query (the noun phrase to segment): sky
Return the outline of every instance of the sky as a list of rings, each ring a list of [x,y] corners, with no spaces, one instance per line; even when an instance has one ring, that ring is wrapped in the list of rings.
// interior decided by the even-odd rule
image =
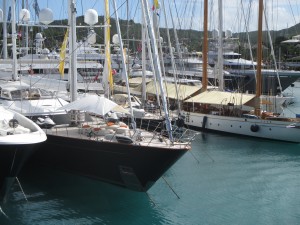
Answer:
[[[174,26],[178,29],[188,29],[203,30],[203,0],[159,0],[160,4],[160,8],[156,12],[159,16],[160,26],[165,28],[168,23],[169,28]],[[229,30],[233,32],[245,32],[247,27],[249,31],[257,30],[257,22],[258,0],[223,0],[223,30]],[[269,30],[279,30],[293,26],[300,22],[300,0],[265,0],[265,9]],[[141,7],[140,0],[116,0],[117,7],[119,8],[118,12],[120,19],[132,19],[136,22],[140,23],[141,19]],[[67,6],[68,0],[37,0],[40,9],[49,8],[54,12],[54,19],[63,19],[67,18]],[[104,0],[76,0],[77,15],[84,15],[86,10],[92,8],[96,10],[100,16],[104,14]],[[208,24],[209,30],[218,29],[218,0],[208,0],[209,4],[209,13]],[[38,20],[32,7],[34,0],[22,0],[28,4],[32,20]],[[22,7],[20,3],[17,3],[17,16]],[[149,7],[151,8],[154,3],[150,0]],[[111,14],[113,11],[112,2],[110,6]],[[0,6],[3,6],[3,0],[0,0]],[[7,5],[10,5],[11,0],[7,0]],[[165,8],[161,7],[165,4]],[[171,19],[173,16],[173,24]],[[263,28],[266,29],[266,24]],[[23,2],[21,0],[16,2]],[[167,23],[165,19],[167,17]]]

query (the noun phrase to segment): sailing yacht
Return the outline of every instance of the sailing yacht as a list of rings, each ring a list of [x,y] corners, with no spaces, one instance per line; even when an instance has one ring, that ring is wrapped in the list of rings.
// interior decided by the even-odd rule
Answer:
[[[47,140],[43,145],[41,150],[36,152],[31,159],[29,164],[33,166],[39,165],[43,165],[88,177],[137,191],[147,191],[177,160],[191,149],[191,142],[193,139],[193,135],[175,128],[172,129],[166,120],[168,131],[162,130],[159,132],[151,132],[141,129],[136,128],[134,120],[130,111],[132,120],[130,125],[120,122],[116,116],[114,116],[116,112],[124,112],[124,109],[119,106],[105,97],[101,97],[96,95],[90,95],[80,99],[76,99],[76,82],[71,84],[71,93],[72,101],[68,104],[60,108],[64,110],[70,114],[70,120],[63,125],[57,126],[44,130],[47,135]],[[76,52],[74,42],[70,42],[70,47],[74,53],[71,57],[72,80],[76,80],[77,73],[76,66]],[[71,26],[69,31],[72,35],[72,40],[75,40],[75,12],[72,11],[69,16]],[[75,0],[69,0],[68,4],[70,9],[75,9]],[[116,3],[114,2],[115,14],[117,18]],[[98,18],[93,11],[92,17]],[[125,59],[122,64],[126,69]],[[106,7],[108,7],[108,1],[106,1]],[[122,56],[124,60],[124,52]]]
[[[185,101],[184,106],[185,124],[191,128],[215,131],[252,137],[292,142],[299,142],[300,129],[300,120],[297,118],[285,118],[273,113],[266,112],[262,112],[261,107],[261,101],[260,97],[261,93],[261,86],[260,82],[257,82],[257,91],[256,95],[250,94],[226,92],[222,91],[222,89],[218,91],[209,91],[205,90],[200,94]],[[262,42],[261,40],[262,34],[261,30],[262,12],[263,1],[261,0],[259,9],[260,15],[259,23],[258,46],[260,47]],[[260,66],[262,52],[261,47],[258,51],[257,79],[261,82],[261,64]],[[207,33],[207,26],[204,22],[204,32]],[[223,69],[222,63],[218,66]],[[207,52],[203,51],[203,55],[205,56]],[[207,17],[207,11],[203,14]],[[203,43],[207,46],[207,40]],[[220,41],[220,46],[222,46],[222,41]],[[207,51],[207,47],[203,49]]]
[[[13,182],[18,175],[26,161],[40,145],[40,144],[46,140],[46,135],[39,126],[32,121],[28,119],[24,116],[10,109],[0,106],[0,202],[4,201],[7,194]]]

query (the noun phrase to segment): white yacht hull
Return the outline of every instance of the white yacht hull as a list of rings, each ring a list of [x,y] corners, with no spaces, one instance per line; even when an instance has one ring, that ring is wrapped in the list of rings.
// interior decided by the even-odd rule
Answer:
[[[258,119],[235,117],[221,116],[217,115],[196,113],[190,112],[185,112],[185,124],[191,128],[215,131],[227,133],[252,137],[262,138],[276,140],[281,141],[296,142],[300,142],[300,135],[299,122],[297,125],[290,121],[279,121],[262,119]]]

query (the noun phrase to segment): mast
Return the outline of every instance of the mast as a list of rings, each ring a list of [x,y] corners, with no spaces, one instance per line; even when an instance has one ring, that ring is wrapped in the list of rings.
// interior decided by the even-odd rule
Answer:
[[[142,106],[145,107],[146,101],[146,45],[145,47],[146,39],[146,29],[145,25],[146,23],[143,10],[142,9]],[[143,7],[141,8],[143,9]]]
[[[218,25],[219,29],[218,44],[218,74],[219,84],[218,86],[220,91],[223,91],[224,87],[223,70],[223,19],[222,0],[218,0],[218,11],[219,16]]]
[[[3,0],[3,58],[6,59],[7,57],[7,14],[6,9],[7,11],[6,6],[6,0]]]
[[[105,22],[104,20],[105,26],[105,62],[104,74],[105,80],[103,77],[104,89],[104,93],[107,98],[109,98],[113,88],[113,82],[111,64],[111,60],[110,41],[110,21],[109,8],[109,4],[108,0],[105,0]]]
[[[207,66],[208,58],[207,60],[208,54],[207,56],[208,50],[208,0],[204,0],[204,22],[203,27],[204,31],[202,53],[202,58],[203,62],[202,66],[203,68],[202,81],[202,92],[205,92],[207,89],[208,83],[207,70]]]
[[[162,7],[164,12],[165,22],[166,29],[168,41],[169,52],[170,54],[172,67],[174,76],[174,79],[176,94],[178,106],[178,114],[180,113],[181,109],[180,101],[179,97],[178,88],[177,79],[178,81],[177,70],[176,65],[174,59],[175,58],[173,52],[170,37],[168,25],[168,22],[165,8],[164,1],[165,0],[162,0]]]
[[[256,81],[256,92],[255,111],[255,115],[260,116],[261,112],[260,105],[260,97],[262,90],[262,86],[261,82],[262,76],[261,72],[262,54],[262,29],[263,11],[263,0],[259,0],[258,22],[258,30],[257,49],[257,62]]]
[[[151,23],[151,19],[148,11],[149,7],[148,2],[144,0],[141,0],[143,5],[147,22],[148,28],[148,33],[150,37],[152,50],[153,52],[153,57],[156,75],[159,82],[161,94],[161,98],[163,106],[165,119],[166,125],[167,130],[169,135],[169,139],[173,142],[172,129],[171,122],[169,116],[169,114],[167,108],[167,101],[163,85],[161,69],[159,60],[158,55],[157,44],[156,46],[155,36],[153,28],[153,24]]]
[[[71,102],[76,100],[77,98],[77,62],[76,43],[76,7],[75,0],[70,0],[68,1],[69,9],[69,24],[70,28],[69,47],[69,53],[70,61],[69,70],[70,88],[71,98]]]
[[[129,85],[127,68],[125,56],[123,49],[123,42],[121,37],[121,33],[118,14],[116,3],[116,2],[117,1],[113,0],[113,4],[115,15],[116,25],[118,36],[120,47],[120,54],[121,54],[123,70],[125,74],[126,86],[128,96],[128,101],[130,108],[131,121],[134,131],[136,128],[136,124],[134,119],[132,106],[131,101],[131,97]]]
[[[157,86],[156,72],[154,68],[153,58],[152,54],[153,55],[151,48],[149,37],[148,30],[146,28],[146,21],[145,10],[143,6],[143,1],[142,3],[142,11],[143,19],[145,22],[145,37],[147,45],[148,56],[149,58],[150,64],[153,74],[154,82],[154,86],[157,100],[158,99],[159,99],[158,87]],[[160,109],[160,101],[158,101],[158,106]]]
[[[16,40],[17,36],[16,31],[16,14],[15,10],[16,6],[16,1],[14,0],[12,0],[11,13],[12,11],[12,22],[11,26],[12,32],[11,37],[12,35],[12,53],[13,57],[12,74],[12,78],[13,80],[17,80],[17,66],[16,45]]]

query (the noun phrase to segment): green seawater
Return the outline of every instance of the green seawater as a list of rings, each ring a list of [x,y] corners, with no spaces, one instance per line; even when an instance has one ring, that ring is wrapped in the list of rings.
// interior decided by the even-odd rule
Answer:
[[[0,217],[0,224],[33,225],[59,225],[126,224],[130,225],[153,224],[232,224],[250,224],[279,224],[300,224],[300,145],[296,144],[271,141],[257,140],[250,138],[233,137],[216,134],[201,134],[193,144],[192,152],[186,154],[146,193],[138,193],[97,181],[52,170],[43,168],[33,171],[28,169],[23,171],[19,179],[26,197],[27,202],[18,184],[16,183],[6,204],[2,206],[3,212]]]
[[[209,133],[201,133],[193,144],[192,151],[186,154],[146,193],[139,193],[82,177],[44,168],[34,170],[24,169],[19,177],[22,190],[16,181],[7,202],[3,206],[0,215],[0,225],[228,225],[300,225],[300,144],[272,141]],[[296,103],[290,111],[286,110],[287,113],[300,113],[300,103]]]

